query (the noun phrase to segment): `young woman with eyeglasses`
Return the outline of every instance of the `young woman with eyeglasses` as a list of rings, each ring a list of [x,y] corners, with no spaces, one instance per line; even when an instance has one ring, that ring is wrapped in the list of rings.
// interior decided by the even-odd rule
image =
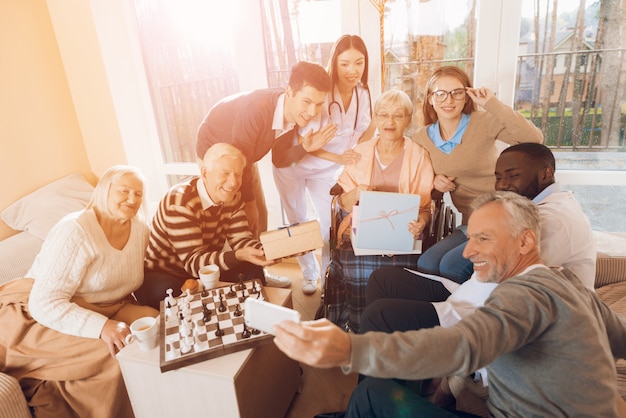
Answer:
[[[542,143],[542,132],[520,114],[498,100],[489,88],[473,88],[470,79],[461,68],[454,66],[445,66],[436,70],[430,78],[426,86],[427,96],[423,104],[424,127],[414,134],[414,141],[428,149],[431,155],[436,175],[434,188],[442,193],[450,192],[453,203],[463,217],[462,224],[466,224],[471,212],[470,203],[476,196],[494,190],[494,170],[498,152],[495,145],[497,139],[509,144],[532,142]],[[478,105],[484,110],[477,110]]]
[[[473,88],[470,79],[461,68],[454,66],[445,66],[436,70],[429,79],[426,88],[427,96],[422,107],[425,126],[414,132],[413,141],[422,146],[429,152],[435,174],[433,189],[442,193],[449,192],[454,206],[462,215],[462,224],[454,232],[425,251],[417,260],[418,271],[445,277],[461,284],[469,279],[473,272],[472,263],[461,255],[466,244],[465,226],[472,211],[471,204],[475,197],[494,190],[495,180],[494,171],[498,153],[496,139],[508,144],[527,142],[542,143],[542,132],[520,114],[498,100],[489,88]],[[439,282],[417,276],[400,269],[383,269],[372,273],[367,291],[367,300],[370,304],[376,299],[392,297],[433,302],[445,300],[452,291]],[[404,286],[401,295],[395,294],[399,280],[410,286]]]

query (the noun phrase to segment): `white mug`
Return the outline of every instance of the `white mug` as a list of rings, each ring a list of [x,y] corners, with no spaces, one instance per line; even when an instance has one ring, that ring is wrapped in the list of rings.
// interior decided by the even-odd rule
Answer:
[[[206,289],[215,288],[220,277],[220,271],[218,265],[213,264],[202,267],[199,271],[199,276],[200,280]]]
[[[143,317],[134,321],[130,326],[131,334],[127,335],[125,339],[126,345],[136,340],[139,344],[141,350],[146,351],[156,348],[157,344],[158,328],[156,318],[152,317]]]

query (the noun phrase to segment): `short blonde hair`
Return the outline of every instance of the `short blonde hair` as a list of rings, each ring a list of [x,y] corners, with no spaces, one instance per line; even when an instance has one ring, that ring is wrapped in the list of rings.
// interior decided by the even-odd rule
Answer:
[[[137,167],[126,165],[118,165],[111,167],[104,173],[95,187],[91,198],[85,209],[92,209],[98,213],[109,215],[112,215],[108,208],[108,196],[110,188],[113,182],[128,174],[135,176],[139,180],[141,181],[145,190],[145,179],[142,173]],[[143,217],[145,208],[145,199],[146,194],[144,189],[142,200],[142,203],[138,211],[136,216]]]

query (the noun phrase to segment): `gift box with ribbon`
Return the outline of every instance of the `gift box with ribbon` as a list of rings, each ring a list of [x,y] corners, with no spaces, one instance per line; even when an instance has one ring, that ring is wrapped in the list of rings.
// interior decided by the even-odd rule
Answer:
[[[358,209],[353,211],[352,228],[352,243],[356,255],[395,254],[421,253],[421,240],[415,240],[413,236],[408,230],[408,223],[412,220],[417,220],[420,206],[420,195],[371,191],[361,191]]]
[[[260,240],[262,243],[266,259],[271,260],[292,256],[301,253],[314,250],[323,246],[323,242],[320,225],[317,220],[312,220],[281,227],[275,230],[267,231],[260,234]]]

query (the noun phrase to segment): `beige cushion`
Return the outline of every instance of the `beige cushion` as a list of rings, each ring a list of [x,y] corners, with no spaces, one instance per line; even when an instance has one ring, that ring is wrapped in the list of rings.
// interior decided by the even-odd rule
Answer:
[[[43,240],[49,231],[61,218],[69,213],[83,209],[91,197],[94,187],[79,174],[75,173],[48,184],[16,201],[1,213],[2,220],[11,228],[20,231],[26,231]]]
[[[20,278],[24,276],[30,268],[42,245],[42,240],[27,232],[21,232],[4,240],[0,241],[0,285],[16,278]]]
[[[626,280],[626,256],[613,256],[598,252],[596,263],[596,274],[595,287],[598,288],[608,285],[621,282]]]
[[[603,301],[614,311],[625,316],[626,316],[626,282],[620,282],[604,286],[596,290],[596,292],[602,301]],[[618,377],[618,390],[622,398],[626,399],[626,361],[619,359],[616,366]]]
[[[596,241],[597,249],[596,276],[595,287],[599,288],[606,285],[622,281],[626,281],[626,233],[619,233],[594,231]]]

